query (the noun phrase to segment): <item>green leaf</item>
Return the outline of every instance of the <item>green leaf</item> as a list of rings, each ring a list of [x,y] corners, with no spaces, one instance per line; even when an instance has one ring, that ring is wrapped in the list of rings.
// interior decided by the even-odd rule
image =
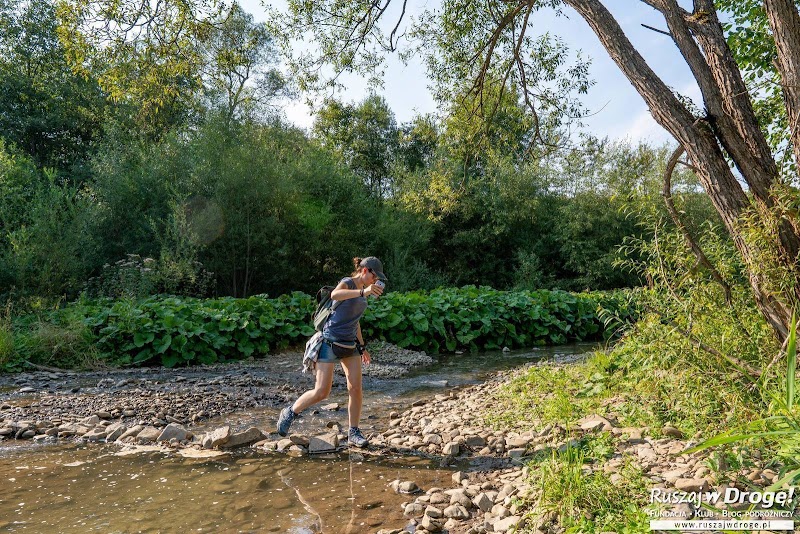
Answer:
[[[154,342],[153,347],[156,353],[162,354],[168,350],[171,344],[172,340],[171,334],[166,334],[159,339]]]
[[[152,342],[154,338],[154,334],[151,332],[136,332],[134,335],[134,345],[140,348],[147,344]]]

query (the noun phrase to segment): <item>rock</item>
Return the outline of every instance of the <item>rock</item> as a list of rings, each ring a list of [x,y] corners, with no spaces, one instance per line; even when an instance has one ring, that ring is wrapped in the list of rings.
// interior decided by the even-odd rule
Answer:
[[[19,393],[32,393],[36,392],[36,389],[32,387],[24,387],[19,390]]]
[[[229,439],[231,434],[229,425],[227,425],[216,429],[210,433],[203,439],[203,447],[207,449],[218,447],[226,443]]]
[[[276,450],[279,452],[283,452],[287,450],[293,445],[292,441],[288,438],[284,438],[284,439],[279,440],[276,445]]]
[[[492,515],[499,518],[503,518],[507,517],[511,515],[509,510],[504,506],[499,503],[494,505],[490,511]]]
[[[506,353],[509,352],[510,352],[510,348],[506,346],[505,346],[502,348],[502,352]]]
[[[230,453],[222,451],[204,450],[199,450],[191,448],[185,448],[178,451],[179,455],[186,458],[217,458],[230,455]]]
[[[473,503],[470,498],[466,490],[462,489],[458,489],[450,492],[450,500],[448,504],[456,504],[460,505],[465,508],[469,508],[473,507]]]
[[[119,441],[123,440],[129,437],[137,437],[140,432],[145,428],[141,425],[136,425],[129,429],[117,438],[118,442]]]
[[[310,440],[308,436],[301,435],[297,434],[294,434],[289,437],[293,444],[299,445],[305,447],[309,447]]]
[[[444,517],[453,519],[462,520],[469,519],[470,515],[466,508],[458,504],[455,504],[448,507],[443,511]]]
[[[443,442],[442,437],[438,434],[426,434],[423,439],[423,443],[428,444],[432,444],[439,445]]]
[[[455,456],[459,454],[460,450],[459,444],[456,442],[451,442],[446,444],[443,448],[442,453],[447,456]]]
[[[447,505],[451,504],[451,497],[443,493],[439,492],[440,493],[433,493],[430,497],[429,503],[432,505]]]
[[[314,436],[310,438],[308,446],[308,452],[311,454],[335,451],[339,446],[338,434],[334,433],[317,436]]]
[[[530,443],[530,439],[519,437],[514,438],[506,438],[506,446],[510,449],[521,448],[525,449]]]
[[[227,441],[219,445],[223,448],[228,449],[252,444],[267,437],[258,428],[252,427],[243,432],[230,435]]]
[[[480,493],[472,501],[475,506],[484,512],[488,512],[492,507],[494,503],[493,502],[486,493]]]
[[[96,427],[83,435],[82,438],[85,441],[100,441],[106,439],[107,433],[105,427]]]
[[[423,515],[425,510],[425,505],[418,503],[410,503],[405,506],[404,511],[404,515],[410,517],[419,517]]]
[[[404,481],[399,483],[398,487],[398,491],[401,493],[411,494],[420,491],[420,489],[416,483],[412,481]]]
[[[187,438],[187,431],[182,427],[176,424],[172,423],[166,426],[158,437],[156,441],[170,441],[174,439],[178,441],[181,441]]]
[[[440,532],[442,529],[442,522],[439,520],[431,517],[427,515],[424,515],[420,523],[420,527],[425,530],[429,532]],[[420,532],[418,529],[416,532]]]
[[[514,527],[521,521],[521,517],[512,515],[503,519],[501,519],[493,524],[493,528],[494,532],[506,532],[513,527]]]
[[[453,483],[460,485],[462,481],[468,479],[468,475],[462,471],[458,471],[454,473],[453,472],[452,479]]]
[[[338,403],[332,403],[324,405],[320,408],[323,410],[334,411],[338,411],[340,408],[340,404]]]
[[[662,429],[662,433],[666,436],[673,437],[680,439],[684,437],[682,432],[678,429],[674,427],[669,425],[665,425]]]
[[[464,444],[468,447],[472,448],[476,448],[480,449],[486,446],[486,440],[482,436],[476,435],[471,435],[466,437]]]
[[[433,506],[428,506],[425,510],[424,515],[435,519],[442,518],[443,516],[443,511],[440,509]]]
[[[581,429],[588,432],[593,432],[602,430],[607,423],[602,420],[598,419],[590,419],[579,423]]]
[[[97,415],[93,415],[93,416],[88,417],[79,422],[81,423],[81,424],[89,426],[94,426],[100,423],[100,419]]]
[[[128,428],[127,426],[121,423],[115,423],[106,428],[107,434],[106,439],[109,443],[115,441],[123,435],[124,435]]]
[[[703,491],[708,489],[709,485],[706,479],[700,479],[680,478],[675,481],[675,488],[682,491],[691,492]]]
[[[105,411],[100,411],[95,414],[101,419],[106,420],[113,418],[109,412]]]
[[[161,433],[159,429],[149,426],[147,426],[138,433],[136,437],[136,441],[141,444],[148,443],[154,441],[158,438]]]
[[[672,470],[666,471],[661,473],[661,477],[666,481],[673,484],[680,478],[681,478],[688,472],[688,468],[680,468]]]

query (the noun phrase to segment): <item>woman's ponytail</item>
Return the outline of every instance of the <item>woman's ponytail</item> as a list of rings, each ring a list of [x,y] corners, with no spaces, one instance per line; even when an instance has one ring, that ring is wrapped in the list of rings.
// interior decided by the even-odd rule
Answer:
[[[362,261],[362,258],[358,257],[354,257],[353,259],[354,267],[354,271],[351,275],[351,277],[357,276],[359,273],[360,269],[360,265]]]

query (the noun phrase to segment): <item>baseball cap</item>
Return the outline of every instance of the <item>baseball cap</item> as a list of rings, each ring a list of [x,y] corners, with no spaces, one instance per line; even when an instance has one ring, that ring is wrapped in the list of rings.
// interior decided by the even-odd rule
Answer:
[[[359,265],[362,267],[365,267],[372,270],[379,279],[383,281],[388,281],[388,279],[384,273],[382,263],[378,258],[370,256],[370,257],[363,258]]]

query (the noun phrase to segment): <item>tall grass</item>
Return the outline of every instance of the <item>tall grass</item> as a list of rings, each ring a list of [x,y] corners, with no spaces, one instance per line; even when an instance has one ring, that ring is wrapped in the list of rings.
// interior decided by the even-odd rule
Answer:
[[[777,489],[786,484],[793,485],[800,481],[800,418],[798,418],[795,403],[797,354],[797,319],[793,312],[792,322],[786,344],[786,359],[785,396],[778,395],[764,382],[758,383],[762,395],[773,399],[768,416],[715,436],[690,449],[687,453],[711,448],[715,448],[738,442],[762,442],[775,449],[781,463],[781,478],[770,488]]]

